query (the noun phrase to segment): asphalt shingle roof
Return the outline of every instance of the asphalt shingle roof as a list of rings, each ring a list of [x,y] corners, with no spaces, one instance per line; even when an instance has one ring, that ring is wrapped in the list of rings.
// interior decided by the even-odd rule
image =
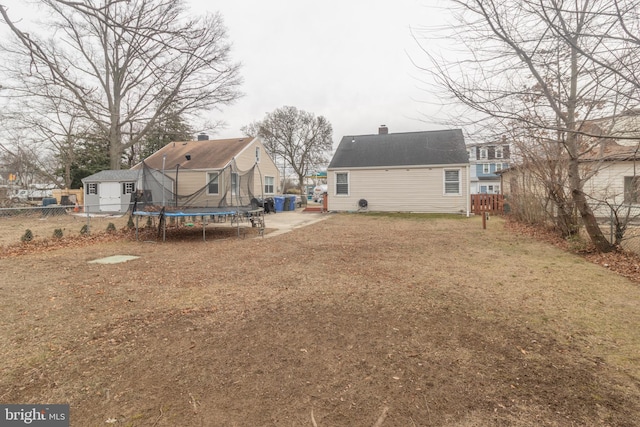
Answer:
[[[142,171],[136,170],[103,170],[87,177],[81,180],[84,181],[90,182],[129,181],[133,181],[137,180]]]
[[[233,139],[173,142],[168,144],[145,159],[145,163],[151,168],[161,170],[163,165],[163,158],[166,154],[164,161],[166,168],[175,168],[178,163],[181,168],[196,169],[222,169],[249,144],[253,141],[253,137],[246,137]],[[188,153],[190,160],[185,159]]]
[[[410,166],[429,165],[465,164],[469,162],[463,135],[460,129],[414,132],[403,133],[350,136],[343,137],[328,168],[332,169],[343,168]]]

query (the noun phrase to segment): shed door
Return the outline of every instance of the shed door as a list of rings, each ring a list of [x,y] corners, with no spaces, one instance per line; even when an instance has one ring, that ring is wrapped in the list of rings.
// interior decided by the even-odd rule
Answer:
[[[99,183],[99,199],[100,211],[106,211],[110,212],[119,211],[121,206],[120,193],[120,183],[107,182],[105,183]]]

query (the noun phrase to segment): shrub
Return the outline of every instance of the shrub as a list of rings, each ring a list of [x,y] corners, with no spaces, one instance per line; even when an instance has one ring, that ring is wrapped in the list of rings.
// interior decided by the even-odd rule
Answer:
[[[131,229],[135,228],[135,225],[133,220],[133,216],[131,215],[130,214],[127,224],[127,228]]]
[[[116,228],[114,224],[113,223],[109,223],[106,229],[107,233],[114,233],[116,232]]]
[[[58,228],[59,229],[55,229],[53,233],[53,237],[57,239],[61,239],[63,237],[63,233],[62,229]]]
[[[22,243],[23,242],[28,242],[32,241],[34,237],[32,231],[29,229],[27,229],[21,238]]]
[[[81,235],[88,235],[89,233],[89,226],[86,224],[84,224],[81,229],[80,232]]]

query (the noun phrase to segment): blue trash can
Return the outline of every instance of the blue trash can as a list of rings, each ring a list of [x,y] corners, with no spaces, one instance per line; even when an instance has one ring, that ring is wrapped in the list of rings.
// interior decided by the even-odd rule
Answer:
[[[295,195],[293,195],[287,197],[287,201],[289,204],[289,210],[291,211],[295,211],[296,207],[296,199]]]
[[[284,208],[285,197],[281,196],[274,196],[275,207],[275,211],[277,212],[281,212],[285,209]]]

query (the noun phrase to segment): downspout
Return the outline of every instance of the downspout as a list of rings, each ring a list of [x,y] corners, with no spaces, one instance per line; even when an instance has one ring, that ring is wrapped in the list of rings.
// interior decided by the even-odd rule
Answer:
[[[467,194],[466,198],[467,202],[466,201],[467,206],[466,208],[467,210],[466,215],[468,219],[470,216],[470,208],[471,210],[470,203],[470,166],[471,165],[467,164],[466,169],[466,174],[467,190]]]
[[[263,210],[262,215],[262,225],[263,229],[261,231],[262,236],[264,239],[264,229],[266,229],[266,217],[265,213],[264,208],[266,202],[264,192],[264,186],[262,174],[257,161],[254,166],[257,168],[260,178],[261,193],[262,207]]]

